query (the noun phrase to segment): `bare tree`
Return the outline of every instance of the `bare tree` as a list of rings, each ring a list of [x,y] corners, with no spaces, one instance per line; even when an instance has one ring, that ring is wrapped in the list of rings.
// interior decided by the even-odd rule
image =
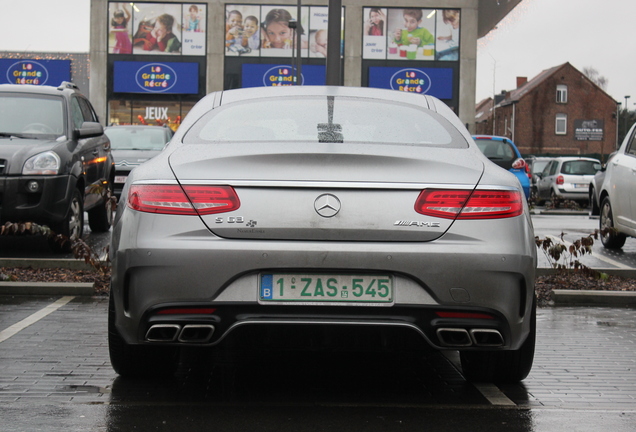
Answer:
[[[582,71],[584,75],[588,77],[588,78],[602,89],[605,91],[608,83],[608,79],[600,74],[594,67],[588,66],[590,67],[584,67]]]

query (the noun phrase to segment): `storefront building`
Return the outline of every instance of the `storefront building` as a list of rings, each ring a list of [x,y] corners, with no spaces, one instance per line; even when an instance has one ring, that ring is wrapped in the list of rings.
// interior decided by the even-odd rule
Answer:
[[[168,124],[175,130],[183,118],[200,98],[213,91],[245,87],[291,85],[320,85],[325,83],[328,16],[328,2],[324,0],[285,1],[249,0],[228,3],[216,1],[185,3],[181,1],[117,2],[106,0],[91,0],[90,96],[104,124]],[[394,4],[385,0],[343,0],[341,35],[341,85],[375,87],[433,95],[448,104],[470,128],[474,121],[476,48],[477,38],[484,35],[521,0],[399,0]]]

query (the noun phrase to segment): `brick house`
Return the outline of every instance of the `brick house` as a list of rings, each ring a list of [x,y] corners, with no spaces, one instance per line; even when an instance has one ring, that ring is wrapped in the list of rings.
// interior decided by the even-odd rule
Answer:
[[[564,64],[545,70],[529,81],[523,77],[517,77],[517,88],[495,96],[495,100],[487,97],[476,105],[476,133],[505,136],[511,138],[523,155],[594,155],[602,157],[610,153],[616,148],[617,132],[617,102],[583,74],[569,63]]]

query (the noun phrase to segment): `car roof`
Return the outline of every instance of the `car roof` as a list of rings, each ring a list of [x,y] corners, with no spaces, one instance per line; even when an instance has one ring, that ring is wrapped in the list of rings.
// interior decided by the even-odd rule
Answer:
[[[76,85],[68,82],[62,82],[59,87],[44,85],[31,85],[9,84],[0,84],[0,92],[39,94],[58,95],[81,94]]]

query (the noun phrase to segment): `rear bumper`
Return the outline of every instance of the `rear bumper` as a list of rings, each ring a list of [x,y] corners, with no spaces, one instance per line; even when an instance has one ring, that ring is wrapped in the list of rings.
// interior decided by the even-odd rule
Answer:
[[[497,349],[517,349],[524,340],[529,330],[528,319],[534,294],[534,277],[536,265],[536,248],[531,227],[525,216],[506,220],[495,230],[478,233],[485,238],[476,238],[469,225],[455,224],[452,232],[433,242],[351,242],[228,240],[212,235],[196,217],[188,218],[168,216],[153,219],[152,227],[143,223],[136,212],[126,209],[115,227],[112,246],[113,256],[112,292],[116,308],[116,326],[126,341],[132,344],[161,343],[202,344],[212,345],[218,343],[239,327],[253,325],[332,325],[402,327],[416,331],[434,348],[452,348],[440,336],[438,329],[463,329],[471,340],[471,329],[497,330],[503,340]],[[394,304],[367,306],[312,304],[263,304],[258,299],[259,276],[261,272],[279,270],[317,273],[364,272],[381,272],[394,277]],[[184,327],[193,325],[210,326],[213,332],[203,340],[178,340]],[[162,308],[214,308],[214,313],[197,314],[179,313],[167,316],[158,313]],[[490,314],[490,318],[440,318],[439,311],[470,312]],[[165,341],[147,335],[154,325],[165,326],[172,335]],[[465,343],[452,349],[483,349],[477,343]],[[515,242],[506,238],[506,232],[519,237]],[[122,231],[121,226],[130,227],[131,231]],[[185,218],[190,226],[183,227]]]

